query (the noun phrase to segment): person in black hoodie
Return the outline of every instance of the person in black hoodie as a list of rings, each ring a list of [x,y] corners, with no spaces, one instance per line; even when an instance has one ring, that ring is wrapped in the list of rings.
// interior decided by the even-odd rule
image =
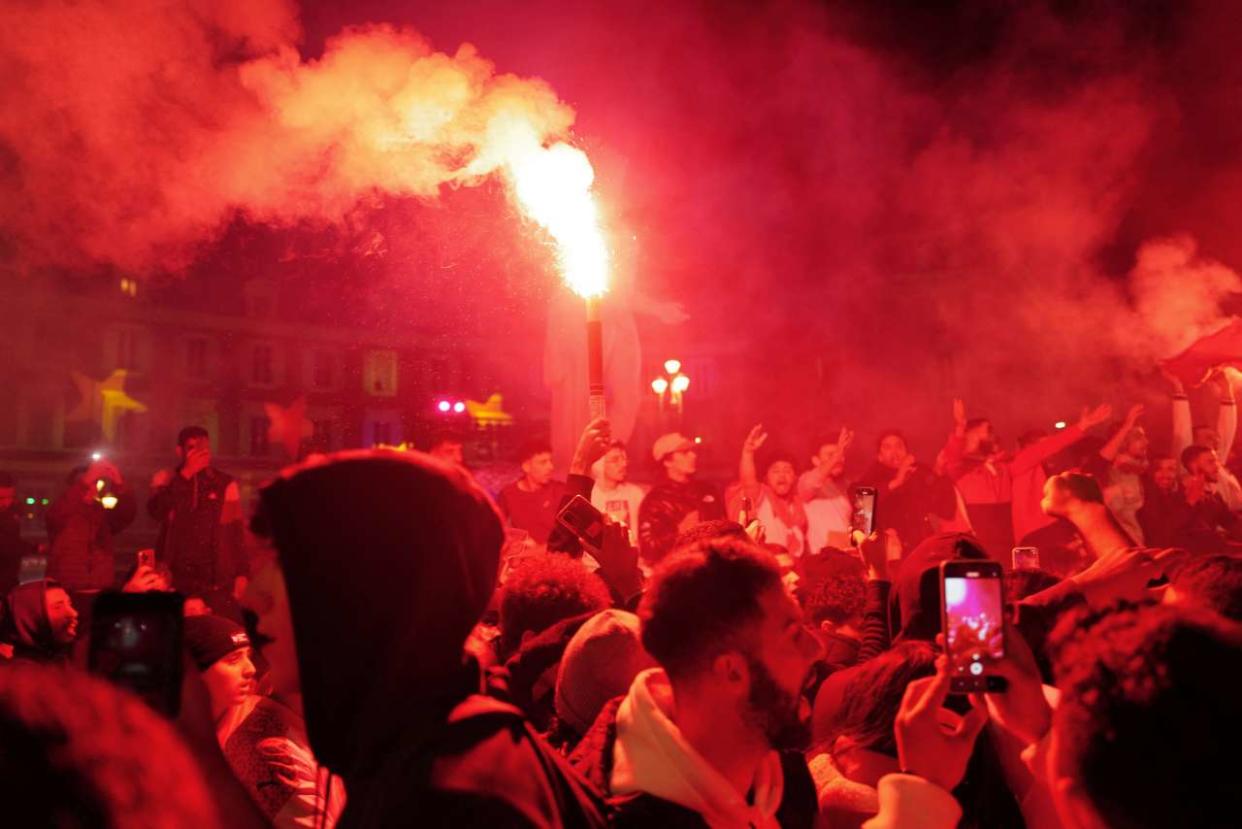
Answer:
[[[482,696],[479,667],[463,656],[463,644],[494,591],[504,533],[500,516],[488,496],[463,470],[419,453],[379,451],[340,452],[326,460],[292,467],[264,490],[256,528],[269,530],[285,575],[308,734],[316,758],[344,780],[349,797],[339,827],[460,826],[468,825],[582,827],[603,826],[602,805],[538,739],[518,708]]]
[[[47,663],[67,661],[77,635],[78,615],[68,594],[61,585],[49,578],[20,585],[10,591],[4,601],[0,624],[0,640],[13,645],[13,660]]]
[[[857,483],[875,488],[877,492],[875,511],[875,529],[881,532],[894,529],[907,550],[912,550],[927,537],[938,531],[940,524],[953,518],[958,507],[952,481],[919,462],[909,450],[904,435],[895,429],[882,433],[877,443],[876,460],[868,471]]]

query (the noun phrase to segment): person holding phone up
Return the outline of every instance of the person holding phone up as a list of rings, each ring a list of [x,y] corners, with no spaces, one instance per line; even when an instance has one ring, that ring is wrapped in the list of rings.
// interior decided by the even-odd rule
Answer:
[[[115,537],[132,523],[137,513],[136,500],[116,466],[102,457],[88,466],[74,469],[68,479],[68,489],[53,502],[45,516],[50,544],[48,576],[55,579],[71,592],[98,590],[113,586],[116,580]]]
[[[174,470],[162,470],[154,476],[148,510],[151,516],[162,524],[156,548],[159,562],[168,565],[172,573],[174,589],[186,595],[201,596],[219,614],[240,621],[240,610],[237,601],[246,588],[249,568],[243,554],[240,494],[238,485],[232,477],[211,465],[210,435],[202,427],[190,426],[180,430],[177,448],[180,465]]]

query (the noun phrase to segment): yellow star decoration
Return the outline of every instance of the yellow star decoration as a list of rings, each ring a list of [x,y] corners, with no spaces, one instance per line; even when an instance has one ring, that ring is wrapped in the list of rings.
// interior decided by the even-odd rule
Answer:
[[[306,397],[300,397],[287,408],[274,403],[264,403],[265,413],[269,421],[268,432],[269,441],[283,446],[290,459],[298,458],[298,451],[302,440],[313,435],[313,426],[306,416]]]
[[[146,405],[128,395],[124,388],[127,370],[117,369],[102,382],[75,371],[70,374],[80,396],[79,402],[66,416],[67,421],[98,420],[103,434],[109,442],[115,440],[118,415],[130,411],[141,413],[148,411]]]
[[[503,410],[503,400],[501,394],[496,393],[491,395],[485,403],[481,403],[471,400],[465,401],[466,408],[471,417],[480,425],[499,425],[512,423],[513,417]]]

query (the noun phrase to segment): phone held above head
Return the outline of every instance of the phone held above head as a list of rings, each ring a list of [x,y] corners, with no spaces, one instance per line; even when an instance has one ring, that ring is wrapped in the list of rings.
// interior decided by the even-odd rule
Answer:
[[[950,665],[952,693],[959,693],[1004,691],[1005,680],[994,672],[995,664],[1005,657],[1004,576],[1001,564],[995,561],[957,559],[942,562],[940,569],[942,608],[942,626],[945,650]]]

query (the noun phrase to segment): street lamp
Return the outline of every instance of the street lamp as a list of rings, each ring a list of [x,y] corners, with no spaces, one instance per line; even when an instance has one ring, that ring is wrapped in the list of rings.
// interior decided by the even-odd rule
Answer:
[[[683,397],[690,384],[690,378],[685,374],[681,372],[681,361],[673,359],[669,359],[663,363],[664,374],[652,380],[651,387],[659,400],[660,412],[664,411],[666,394],[668,397],[668,402],[677,414],[679,421],[683,412]]]

